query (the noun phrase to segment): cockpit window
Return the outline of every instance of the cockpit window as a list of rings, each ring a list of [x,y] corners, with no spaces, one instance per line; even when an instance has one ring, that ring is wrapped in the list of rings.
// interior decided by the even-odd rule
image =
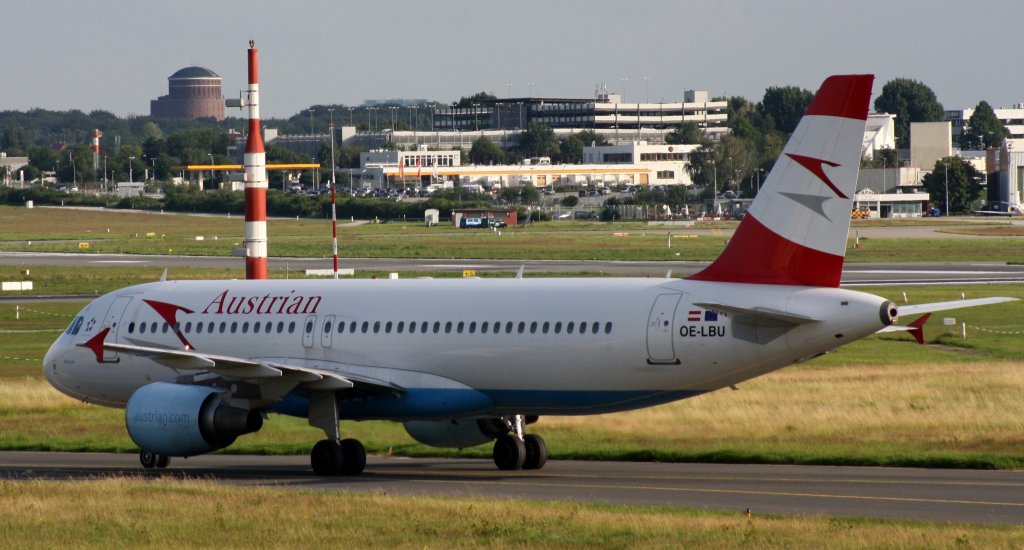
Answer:
[[[83,323],[83,317],[78,315],[72,322],[69,326],[65,333],[69,335],[77,335]]]

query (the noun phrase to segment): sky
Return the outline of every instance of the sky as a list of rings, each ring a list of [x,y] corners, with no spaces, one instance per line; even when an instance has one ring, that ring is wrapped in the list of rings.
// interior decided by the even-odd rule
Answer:
[[[982,98],[997,108],[1024,102],[1024,70],[1020,70],[1020,26],[1024,19],[1024,1],[992,0],[976,3],[948,0],[639,0],[635,1],[579,0],[377,0],[373,1],[249,0],[242,2],[223,0],[31,0],[5,5],[0,44],[5,66],[0,79],[0,110],[106,110],[120,116],[149,114],[149,101],[167,93],[167,78],[181,68],[198,64],[222,76],[224,97],[237,97],[247,83],[246,54],[249,39],[255,40],[260,56],[261,117],[286,118],[316,104],[360,105],[367,99],[419,98],[449,103],[482,90],[500,97],[592,97],[599,83],[625,96],[625,101],[681,101],[684,89],[708,90],[712,96],[742,96],[757,102],[769,86],[795,85],[814,91],[830,73],[875,73],[874,95],[892,78],[911,78],[929,85],[946,109],[973,108]]]

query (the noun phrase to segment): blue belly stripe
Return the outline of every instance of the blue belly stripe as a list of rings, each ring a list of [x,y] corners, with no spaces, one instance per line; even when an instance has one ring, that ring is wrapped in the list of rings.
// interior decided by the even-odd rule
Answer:
[[[434,419],[515,414],[540,415],[578,415],[610,413],[654,406],[706,393],[701,390],[584,391],[435,389],[420,388],[407,390],[401,393],[384,393],[368,395],[355,399],[339,398],[339,411],[342,419],[387,419],[391,420]],[[301,417],[308,416],[309,397],[307,391],[295,390],[273,406],[273,410],[278,413]]]

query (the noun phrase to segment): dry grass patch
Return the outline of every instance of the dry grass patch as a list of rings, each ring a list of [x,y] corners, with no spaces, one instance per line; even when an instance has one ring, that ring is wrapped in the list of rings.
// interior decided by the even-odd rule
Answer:
[[[596,439],[630,441],[636,445],[665,452],[712,452],[725,449],[793,456],[793,460],[830,461],[842,456],[882,459],[888,456],[941,453],[986,453],[1003,454],[1021,459],[1024,446],[1024,402],[1019,398],[1024,384],[1024,366],[1014,362],[977,362],[933,365],[809,367],[784,370],[741,384],[738,391],[724,390],[667,405],[601,417],[544,417],[541,430],[559,433],[593,433]]]
[[[0,542],[7,548],[49,547],[106,548],[125,545],[135,547],[299,548],[312,546],[414,548],[678,548],[682,547],[733,548],[741,546],[763,548],[852,548],[877,547],[922,548],[1014,548],[1024,536],[1022,527],[1010,527],[797,517],[760,517],[677,509],[496,500],[384,496],[336,492],[289,491],[247,487],[230,487],[206,482],[137,478],[113,478],[82,482],[0,481]]]

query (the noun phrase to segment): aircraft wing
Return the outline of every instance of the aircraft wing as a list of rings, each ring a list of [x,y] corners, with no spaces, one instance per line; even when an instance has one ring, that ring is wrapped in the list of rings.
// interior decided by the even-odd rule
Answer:
[[[105,350],[149,358],[168,367],[180,370],[204,370],[228,378],[258,382],[269,379],[286,379],[309,389],[342,390],[356,387],[376,391],[403,391],[401,387],[391,383],[322,369],[199,352],[194,350],[185,350],[161,348],[105,342],[108,328],[89,341],[77,345],[93,349],[100,361]]]

